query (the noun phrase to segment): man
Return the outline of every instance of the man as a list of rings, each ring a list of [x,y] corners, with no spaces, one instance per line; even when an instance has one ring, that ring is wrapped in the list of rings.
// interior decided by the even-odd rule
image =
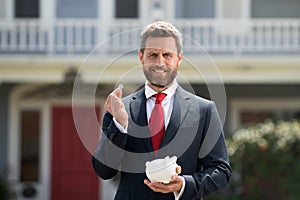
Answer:
[[[223,132],[216,108],[214,103],[187,92],[179,86],[176,80],[177,71],[183,56],[182,49],[182,35],[172,24],[165,22],[155,22],[145,27],[141,34],[141,44],[138,54],[146,80],[145,86],[141,90],[122,99],[122,91],[119,87],[109,95],[105,104],[106,113],[103,120],[102,134],[99,146],[92,159],[94,169],[99,176],[104,179],[109,179],[113,177],[120,171],[120,181],[115,200],[138,200],[199,199],[226,186],[230,180],[231,172]],[[169,184],[149,181],[145,173],[145,162],[158,158],[174,155],[178,157],[177,163],[182,167],[182,174],[173,176]],[[154,117],[154,113],[160,113]]]

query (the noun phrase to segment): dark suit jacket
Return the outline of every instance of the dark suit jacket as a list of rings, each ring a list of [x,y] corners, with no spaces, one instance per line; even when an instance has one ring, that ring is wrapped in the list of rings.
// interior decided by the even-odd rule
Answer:
[[[176,90],[172,114],[165,135],[161,144],[159,152],[154,156],[150,136],[147,124],[146,107],[146,100],[144,92],[144,88],[137,92],[124,98],[123,101],[129,116],[128,134],[123,134],[118,130],[113,121],[111,113],[106,113],[103,120],[103,133],[97,150],[92,158],[93,166],[97,175],[104,179],[109,179],[113,177],[120,171],[120,180],[115,199],[120,200],[147,200],[174,199],[173,193],[166,194],[156,193],[149,189],[142,181],[147,178],[145,174],[145,162],[157,158],[162,158],[175,155],[178,157],[177,163],[182,167],[182,175],[186,181],[186,185],[181,199],[200,199],[206,195],[222,188],[228,184],[231,174],[231,169],[229,163],[223,132],[216,108],[214,103],[187,92],[179,86]]]

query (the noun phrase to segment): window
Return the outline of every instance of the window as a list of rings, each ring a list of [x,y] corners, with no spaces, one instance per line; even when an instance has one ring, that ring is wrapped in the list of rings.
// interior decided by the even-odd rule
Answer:
[[[38,18],[39,16],[39,0],[15,0],[15,17],[20,18]]]
[[[238,18],[242,16],[242,3],[244,3],[240,0],[224,0],[223,7],[223,17],[226,18]]]
[[[216,6],[217,12],[217,16],[221,18],[238,18],[236,19],[243,18],[248,18],[250,14],[249,15],[250,9],[249,0],[217,0],[217,4]]]
[[[209,18],[213,18],[215,15],[215,1],[213,0],[176,0],[176,12],[175,14],[176,18],[201,18],[201,17],[205,18],[205,17]]]
[[[97,10],[98,0],[57,0],[57,5],[56,9],[57,17],[60,18],[96,18],[97,16]]]
[[[298,0],[252,0],[251,11],[251,16],[254,18],[299,18],[300,16],[300,1]]]
[[[271,99],[265,98],[267,99],[261,98],[263,99],[257,98],[259,99],[235,99],[231,101],[231,130],[235,130],[241,126],[246,124],[253,123],[258,123],[263,122],[267,119],[278,120],[283,120],[300,119],[300,103],[299,99],[283,99],[277,98]]]
[[[5,1],[7,0],[0,0],[0,6],[1,4],[0,9],[0,19],[5,18],[7,10],[7,3],[9,3]]]
[[[138,18],[138,0],[116,0],[115,5],[115,17],[118,18]]]
[[[21,169],[20,176],[21,182],[39,182],[39,162],[40,158],[39,154],[40,138],[40,115],[39,111],[22,111],[21,116],[21,150],[20,154],[21,156],[21,164],[20,171]]]
[[[240,113],[240,120],[241,124],[258,123],[264,122],[266,119],[279,120],[289,120],[296,119],[300,120],[300,109],[296,110],[281,109],[277,110],[274,107],[274,110],[266,111],[261,111],[245,110]]]

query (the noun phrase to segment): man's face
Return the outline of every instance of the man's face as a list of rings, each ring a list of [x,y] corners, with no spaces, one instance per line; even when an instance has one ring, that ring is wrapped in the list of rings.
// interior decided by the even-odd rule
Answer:
[[[171,84],[175,78],[177,74],[178,67],[182,59],[182,53],[178,54],[175,39],[172,37],[151,37],[147,39],[144,51],[144,53],[139,51],[138,53],[141,62],[143,66],[143,70],[146,77],[150,84],[156,87],[160,88],[164,88]]]

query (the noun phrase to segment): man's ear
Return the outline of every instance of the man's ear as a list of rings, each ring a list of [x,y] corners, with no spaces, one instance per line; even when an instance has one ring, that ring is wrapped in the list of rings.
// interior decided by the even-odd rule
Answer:
[[[138,55],[141,63],[143,64],[143,54],[140,49],[139,51],[138,49]]]
[[[178,62],[180,66],[183,56],[183,52],[181,51],[178,55]]]

